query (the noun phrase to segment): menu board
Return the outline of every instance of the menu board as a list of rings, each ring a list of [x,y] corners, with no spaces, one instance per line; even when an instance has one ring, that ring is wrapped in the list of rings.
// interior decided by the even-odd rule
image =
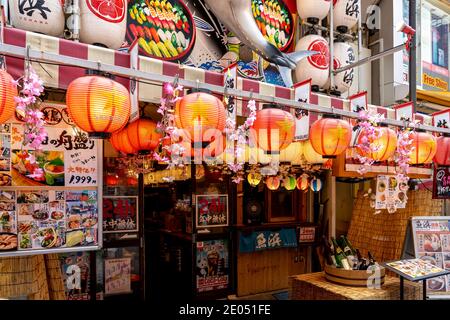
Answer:
[[[138,206],[138,197],[132,196],[105,196],[103,199],[103,230],[105,233],[116,232],[138,232],[138,216],[137,212]]]
[[[197,228],[218,227],[228,226],[228,195],[222,195],[219,194],[215,195],[196,195],[196,223]]]
[[[131,258],[121,258],[117,259],[105,259],[104,263],[105,277],[105,295],[129,293],[131,292]]]
[[[450,197],[450,167],[446,166],[439,166],[435,165],[434,171],[433,182],[433,199],[449,199]]]
[[[378,210],[382,209],[386,209],[390,212],[395,212],[397,209],[406,207],[407,199],[407,190],[409,189],[408,185],[406,181],[401,181],[395,176],[378,175],[377,179],[376,192],[375,209]]]
[[[430,278],[434,276],[438,276],[447,272],[443,269],[434,265],[430,261],[426,261],[419,259],[411,259],[409,260],[402,260],[391,262],[385,264],[387,268],[393,271],[407,279],[413,281],[420,281],[421,279],[425,279]],[[428,281],[434,281],[432,278]]]
[[[414,251],[415,257],[429,262],[437,267],[450,271],[450,217],[413,217],[411,221],[412,231],[412,238],[414,246]],[[450,276],[442,276],[427,281],[427,286],[430,292],[450,292]]]
[[[220,240],[198,241],[196,244],[196,259],[197,263],[196,272],[196,287],[198,293],[203,292],[229,288],[229,255],[228,240]]]

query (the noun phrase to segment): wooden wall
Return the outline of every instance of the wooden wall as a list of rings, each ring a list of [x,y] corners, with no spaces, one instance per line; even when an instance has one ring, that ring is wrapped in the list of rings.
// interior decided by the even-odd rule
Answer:
[[[288,276],[306,273],[307,253],[307,249],[302,247],[300,248],[289,248],[268,250],[252,253],[239,253],[237,259],[237,296],[242,296],[255,294],[270,291],[285,289],[289,287]]]

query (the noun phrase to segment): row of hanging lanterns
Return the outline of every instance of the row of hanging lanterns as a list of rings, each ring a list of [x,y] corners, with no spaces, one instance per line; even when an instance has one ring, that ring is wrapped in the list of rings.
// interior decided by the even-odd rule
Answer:
[[[322,189],[322,181],[315,177],[311,179],[306,175],[302,175],[297,178],[292,175],[286,177],[282,178],[278,176],[270,176],[265,179],[265,183],[267,188],[272,191],[278,190],[282,185],[286,190],[291,191],[297,188],[298,190],[305,191],[309,188],[316,193]],[[247,175],[247,181],[253,188],[259,185],[263,179],[262,175],[258,173],[252,172]]]
[[[16,103],[15,102],[14,97],[18,95],[17,87],[13,83],[13,79],[11,75],[4,70],[0,68],[0,95],[2,98],[0,101],[0,123],[4,123],[10,119],[14,115]]]

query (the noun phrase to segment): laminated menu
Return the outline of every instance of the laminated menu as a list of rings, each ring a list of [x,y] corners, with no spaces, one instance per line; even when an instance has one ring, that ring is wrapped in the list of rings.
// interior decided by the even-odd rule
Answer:
[[[379,175],[377,178],[376,192],[375,209],[378,210],[383,209],[387,209],[389,213],[393,213],[398,209],[405,208],[408,199],[407,195],[407,191],[409,188],[406,180],[403,180],[396,176]]]

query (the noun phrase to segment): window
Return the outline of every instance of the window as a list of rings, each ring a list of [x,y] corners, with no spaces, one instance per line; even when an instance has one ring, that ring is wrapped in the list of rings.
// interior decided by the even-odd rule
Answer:
[[[434,14],[432,9],[431,11],[431,28],[432,36],[431,34],[432,42],[432,62],[433,64],[441,67],[448,68],[448,35],[449,31],[448,18],[446,15],[442,15]]]

